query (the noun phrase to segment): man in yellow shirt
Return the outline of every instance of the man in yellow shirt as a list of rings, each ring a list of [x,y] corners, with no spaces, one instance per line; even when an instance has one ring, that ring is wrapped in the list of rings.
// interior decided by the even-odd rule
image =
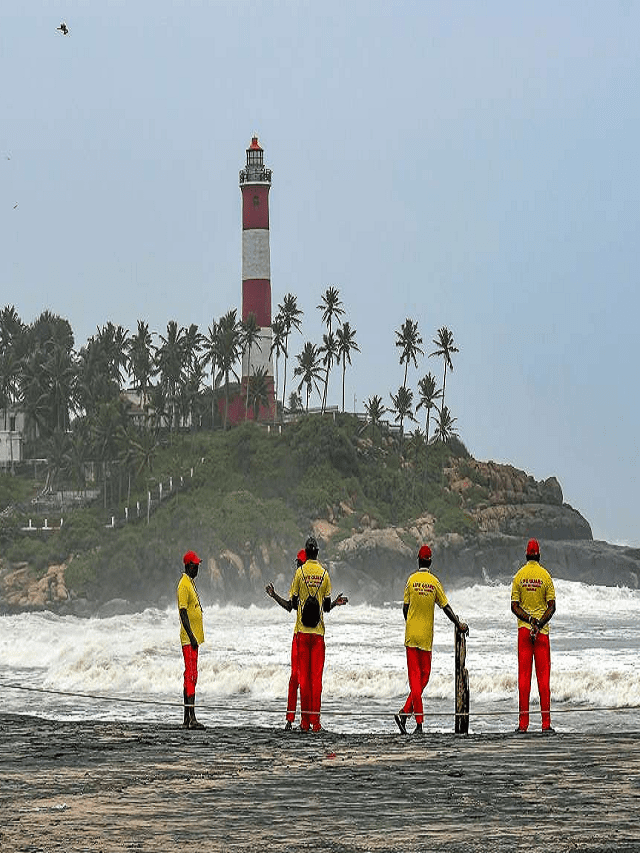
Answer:
[[[522,733],[527,731],[529,723],[529,702],[533,659],[535,664],[540,701],[543,732],[553,733],[550,716],[550,664],[549,623],[556,609],[554,584],[549,572],[540,565],[540,551],[538,541],[532,538],[527,544],[526,555],[527,563],[518,571],[513,579],[511,597],[511,611],[518,619],[518,678],[519,700],[519,725],[515,732]]]
[[[402,709],[394,718],[401,732],[406,735],[406,719],[413,711],[416,721],[415,734],[423,734],[423,709],[422,694],[429,680],[431,668],[435,606],[436,603],[461,632],[468,634],[468,626],[459,620],[451,608],[439,579],[429,571],[432,559],[431,548],[426,544],[421,546],[418,553],[418,570],[409,577],[404,592],[403,615],[406,622],[405,631],[405,642],[410,693]]]
[[[288,695],[285,728],[286,732],[292,730],[297,704],[297,697],[299,685],[297,651],[298,653],[297,633],[294,628],[291,651],[291,670],[288,689]],[[278,594],[274,588],[273,583],[269,583],[265,588],[268,595],[273,599],[282,607],[289,612],[294,608],[291,599],[286,599]],[[296,570],[306,562],[306,551],[302,549],[297,553],[296,564]]]
[[[348,599],[341,594],[331,601],[331,583],[328,573],[317,560],[318,546],[315,537],[310,536],[305,543],[306,562],[297,569],[291,585],[290,598],[293,607],[297,608],[297,619],[295,629],[301,709],[301,730],[318,732],[322,731],[320,716],[323,672],[325,658],[324,623],[323,614],[331,611],[334,606],[346,604]],[[307,611],[307,600],[313,597],[317,604],[317,620],[308,618]]]
[[[180,637],[185,667],[183,692],[184,700],[184,714],[183,729],[205,729],[204,725],[196,720],[195,713],[195,691],[198,675],[198,648],[204,642],[203,619],[202,609],[194,580],[197,575],[201,560],[194,551],[187,551],[183,557],[183,573],[177,587],[177,598],[180,621]]]
[[[298,643],[297,638],[298,618],[296,623],[292,640],[291,655],[291,671],[288,689],[288,697],[285,727],[285,731],[292,731],[295,716],[299,684],[298,665]],[[269,583],[265,588],[267,594],[273,599],[284,609],[290,613],[294,606],[291,598],[286,599],[278,594],[274,588],[273,583]],[[306,549],[302,549],[297,553],[296,564],[297,570],[307,561]],[[349,600],[340,593],[331,603],[331,608],[346,604]]]

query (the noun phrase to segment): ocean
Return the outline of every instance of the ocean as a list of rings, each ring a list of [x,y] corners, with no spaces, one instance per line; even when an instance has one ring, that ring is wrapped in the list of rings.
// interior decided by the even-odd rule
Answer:
[[[128,720],[170,723],[182,720],[182,663],[176,607],[107,618],[81,618],[42,612],[0,617],[0,692],[3,712],[31,714],[62,720]],[[552,723],[558,732],[640,730],[640,591],[556,580],[557,610],[551,624],[551,657]],[[205,644],[200,648],[197,714],[209,726],[251,725],[283,727],[294,617],[265,596],[265,607],[204,606]],[[352,605],[336,608],[326,618],[326,658],[323,686],[322,724],[331,731],[349,733],[396,732],[393,716],[408,693],[401,601],[384,606]],[[470,625],[466,660],[470,685],[470,731],[474,733],[511,731],[517,723],[516,621],[510,612],[510,587],[505,585],[476,585],[447,592],[453,610]],[[426,732],[454,731],[454,628],[445,615],[437,609],[431,678],[424,694]],[[539,728],[539,707],[534,674],[531,695],[532,728]]]

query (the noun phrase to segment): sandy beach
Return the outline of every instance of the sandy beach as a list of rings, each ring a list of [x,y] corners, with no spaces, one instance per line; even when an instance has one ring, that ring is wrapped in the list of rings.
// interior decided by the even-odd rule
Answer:
[[[393,733],[367,736],[317,734],[240,727],[185,731],[176,726],[121,722],[61,722],[0,714],[0,803],[3,817],[0,832],[0,851],[21,851],[149,851],[301,851],[318,849],[340,853],[443,851],[640,851],[640,738],[637,732],[625,734],[483,735],[426,734],[422,739]]]

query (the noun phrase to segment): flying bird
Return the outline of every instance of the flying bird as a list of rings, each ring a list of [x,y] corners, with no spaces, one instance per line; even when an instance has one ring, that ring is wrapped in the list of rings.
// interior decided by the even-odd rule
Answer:
[[[18,207],[18,203],[16,203],[13,207],[13,209],[16,209]]]
[[[69,34],[69,30],[65,22],[63,21],[57,29],[59,31],[65,36]]]

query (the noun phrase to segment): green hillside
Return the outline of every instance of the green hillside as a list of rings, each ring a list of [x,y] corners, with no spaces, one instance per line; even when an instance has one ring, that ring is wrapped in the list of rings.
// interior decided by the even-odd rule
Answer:
[[[426,445],[419,435],[405,438],[366,425],[351,415],[305,416],[278,432],[250,422],[227,431],[167,434],[155,452],[152,471],[140,472],[136,479],[111,479],[100,493],[81,508],[69,509],[68,499],[63,505],[64,525],[54,532],[22,531],[35,511],[30,499],[41,485],[28,470],[17,476],[0,475],[0,555],[5,565],[27,561],[34,573],[43,573],[50,564],[71,561],[66,572],[67,585],[76,595],[101,600],[117,597],[152,601],[162,599],[179,569],[182,552],[191,547],[204,559],[218,559],[227,550],[259,565],[290,563],[317,518],[331,519],[338,529],[322,553],[330,558],[332,545],[348,534],[364,514],[378,526],[402,524],[428,510],[438,519],[438,532],[473,530],[469,514],[461,509],[459,498],[443,487],[443,472],[452,456],[469,456],[459,440]],[[154,495],[147,519],[148,491]],[[158,500],[160,483],[163,487],[163,500]]]

